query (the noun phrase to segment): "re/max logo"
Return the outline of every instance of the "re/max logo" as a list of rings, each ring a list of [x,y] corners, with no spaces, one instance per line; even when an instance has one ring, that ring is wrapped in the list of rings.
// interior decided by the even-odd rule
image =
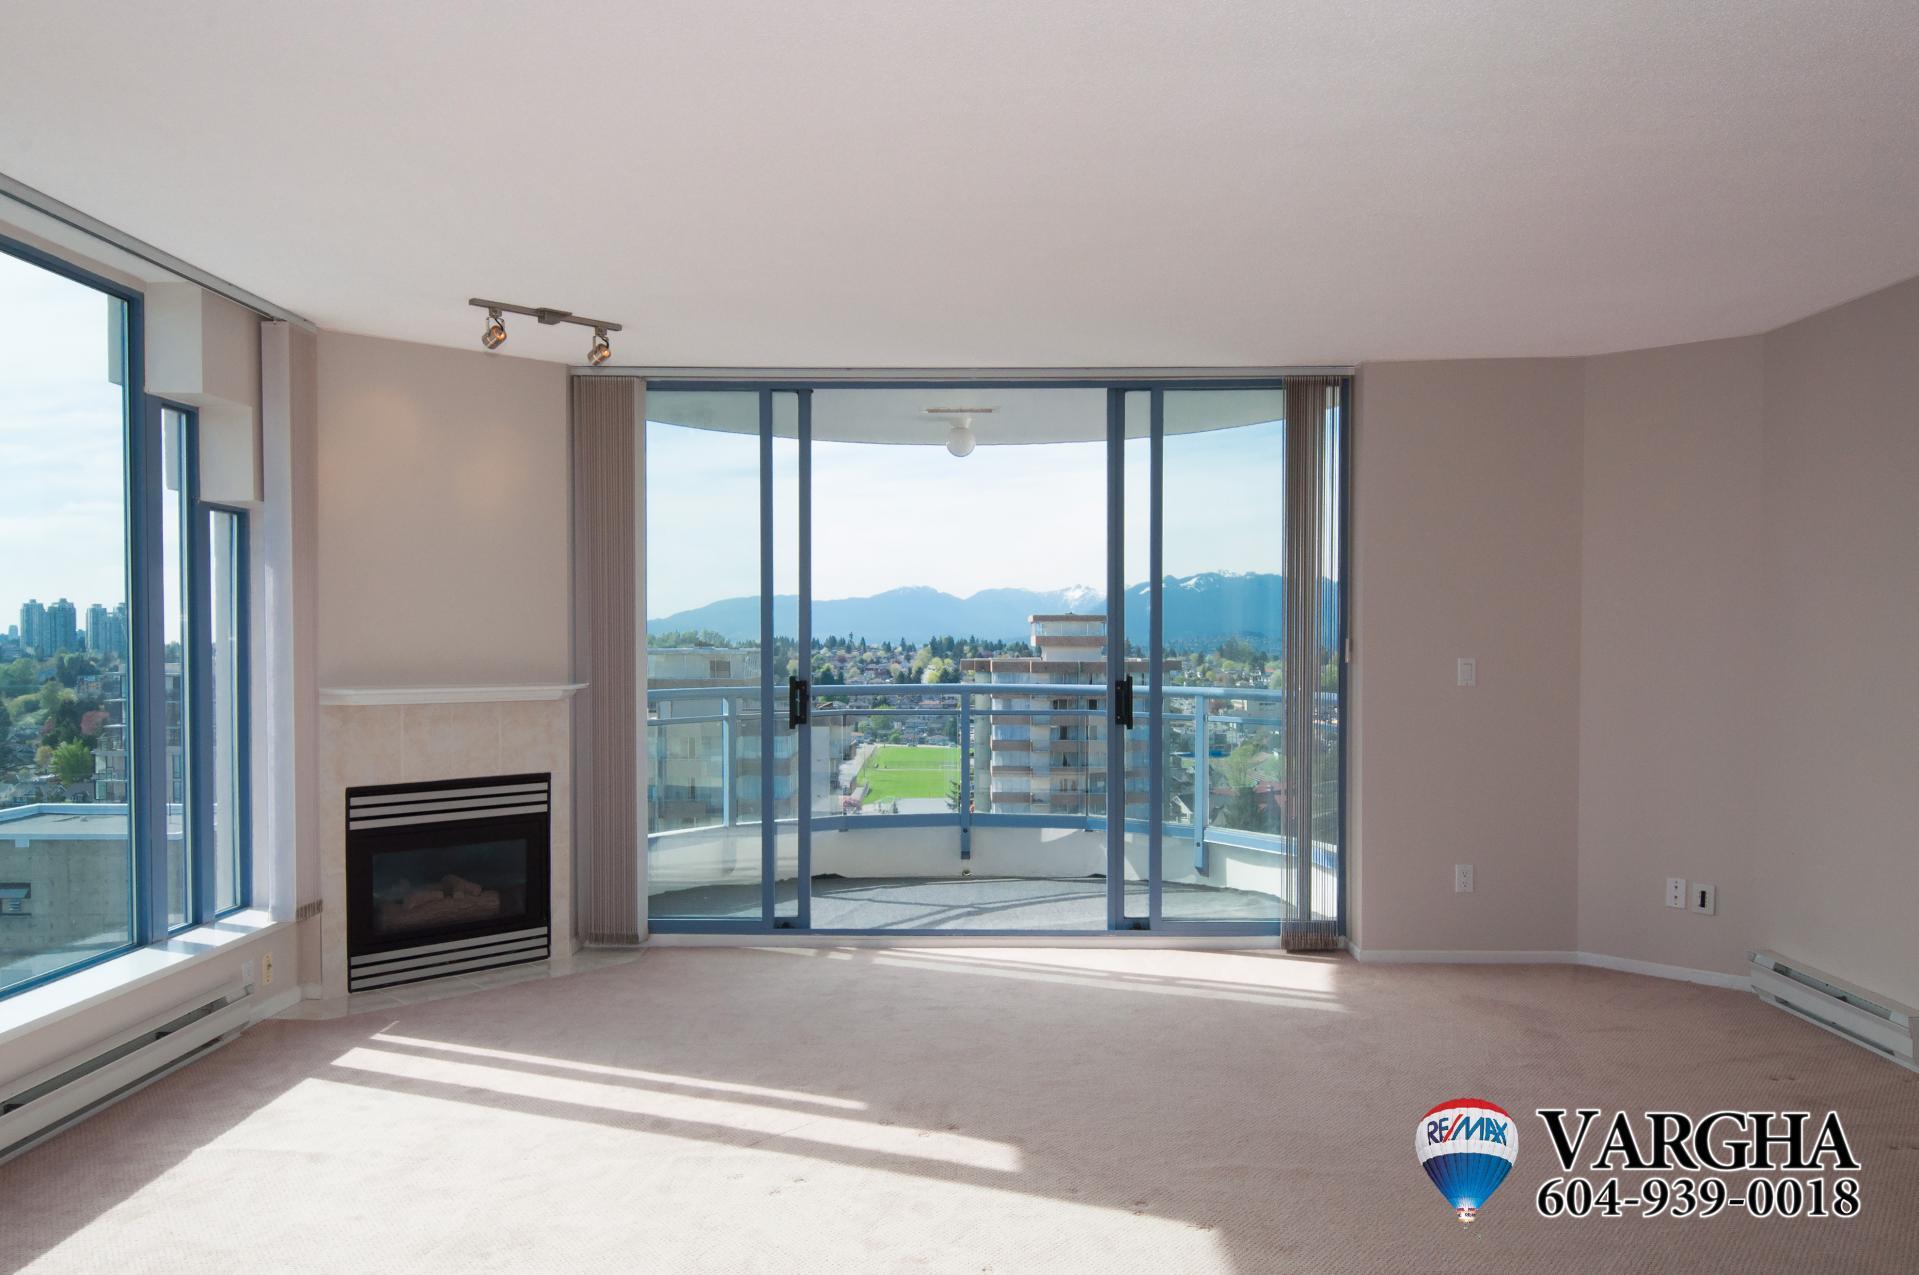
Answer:
[[[1506,1145],[1509,1123],[1488,1115],[1469,1117],[1460,1112],[1449,1120],[1443,1119],[1429,1121],[1426,1128],[1427,1144],[1444,1143],[1458,1138],[1475,1139],[1502,1145]]]

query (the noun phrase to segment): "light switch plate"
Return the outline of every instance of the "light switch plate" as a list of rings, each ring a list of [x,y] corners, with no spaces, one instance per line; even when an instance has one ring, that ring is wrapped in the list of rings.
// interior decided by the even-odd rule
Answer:
[[[1457,685],[1461,687],[1476,687],[1476,657],[1460,657],[1457,661]]]
[[[1708,883],[1692,882],[1689,889],[1689,902],[1690,910],[1696,913],[1707,915],[1714,915],[1716,907],[1716,887]]]

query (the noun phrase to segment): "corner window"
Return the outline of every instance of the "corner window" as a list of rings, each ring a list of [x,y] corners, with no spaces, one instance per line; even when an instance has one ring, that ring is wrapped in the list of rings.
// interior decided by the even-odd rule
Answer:
[[[244,766],[245,516],[198,501],[196,420],[191,408],[148,401],[140,386],[140,296],[24,246],[0,240],[0,995],[11,993],[245,904],[248,895]]]

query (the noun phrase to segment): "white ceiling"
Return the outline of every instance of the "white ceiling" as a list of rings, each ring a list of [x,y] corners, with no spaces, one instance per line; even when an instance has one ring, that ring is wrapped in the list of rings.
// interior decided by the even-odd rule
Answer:
[[[485,0],[330,0],[326,4],[11,0],[0,11],[0,170],[333,329],[476,347],[476,293],[623,320],[617,363],[743,366],[1247,366],[1418,357],[1588,353],[1761,331],[1919,272],[1919,5],[1909,0],[1337,0],[1119,4],[1099,0],[561,5]],[[509,352],[578,362],[588,333],[512,323]]]

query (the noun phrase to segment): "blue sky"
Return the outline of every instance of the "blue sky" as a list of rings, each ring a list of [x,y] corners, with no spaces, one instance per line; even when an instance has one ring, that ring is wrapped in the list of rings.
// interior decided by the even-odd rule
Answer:
[[[981,447],[965,458],[953,458],[943,447],[816,442],[814,446],[814,596],[823,599],[864,596],[901,586],[927,585],[962,597],[994,586],[1047,590],[1085,584],[1102,590],[1105,582],[1105,467],[1103,442]],[[648,432],[648,615],[656,618],[728,597],[758,595],[757,437],[652,423]],[[1210,571],[1279,572],[1282,568],[1283,426],[1270,424],[1167,438],[1165,569],[1174,576]],[[1146,579],[1145,440],[1128,445],[1127,583]],[[796,443],[776,439],[776,529],[795,528]],[[794,593],[794,531],[776,544],[776,593]]]
[[[48,603],[63,595],[76,603],[82,622],[89,603],[116,604],[125,600],[121,390],[107,380],[110,301],[104,294],[0,253],[0,631],[17,622],[19,605],[31,596]]]

